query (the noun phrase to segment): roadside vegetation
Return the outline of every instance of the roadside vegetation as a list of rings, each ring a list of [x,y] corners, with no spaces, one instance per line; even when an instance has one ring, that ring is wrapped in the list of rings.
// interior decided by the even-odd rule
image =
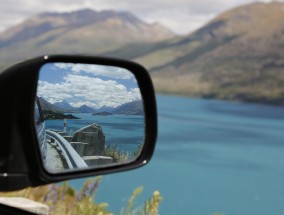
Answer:
[[[112,146],[108,145],[105,147],[104,155],[107,156],[112,157],[114,160],[114,162],[128,162],[135,158],[139,155],[143,145],[139,144],[137,150],[133,152],[129,152],[121,149],[116,146],[117,145]]]
[[[79,118],[74,116],[71,114],[65,114],[57,112],[55,112],[51,110],[42,110],[44,120],[48,120],[63,119],[79,119]]]
[[[65,215],[87,215],[91,214],[104,215],[112,215],[115,214],[108,209],[109,203],[96,203],[96,196],[102,177],[97,177],[95,178],[91,178],[86,180],[81,190],[80,191],[76,191],[65,182],[60,184],[54,184],[33,188],[27,188],[23,190],[19,191],[4,193],[0,193],[0,196],[13,197],[23,197],[45,204],[49,206],[49,214],[52,215],[64,214]],[[158,211],[162,198],[159,192],[155,191],[151,197],[141,206],[134,206],[139,195],[143,191],[143,187],[139,187],[134,190],[132,195],[129,199],[127,205],[121,209],[120,215],[158,215]]]

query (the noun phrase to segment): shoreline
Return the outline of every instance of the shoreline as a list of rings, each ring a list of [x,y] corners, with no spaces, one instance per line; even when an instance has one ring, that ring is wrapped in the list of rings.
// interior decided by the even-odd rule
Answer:
[[[283,100],[283,104],[277,104],[269,102],[259,102],[256,100],[249,100],[251,101],[245,100],[227,99],[223,99],[216,97],[211,97],[195,96],[184,94],[178,94],[162,92],[156,92],[155,95],[158,96],[165,96],[176,97],[194,99],[199,100],[197,99],[208,100],[213,100],[223,102],[227,102],[241,104],[248,104],[261,105],[266,106],[283,108],[284,106],[284,97]]]

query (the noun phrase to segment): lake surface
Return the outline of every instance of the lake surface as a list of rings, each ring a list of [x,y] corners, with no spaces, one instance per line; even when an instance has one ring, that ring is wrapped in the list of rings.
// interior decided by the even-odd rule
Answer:
[[[159,190],[164,199],[160,207],[160,215],[187,214],[197,215],[195,214],[211,215],[215,212],[222,212],[228,215],[278,215],[284,213],[284,108],[263,105],[232,103],[222,101],[195,99],[159,95],[158,100],[159,124],[159,134],[154,157],[148,165],[136,170],[104,176],[96,198],[96,202],[106,202],[110,204],[109,209],[119,214],[121,207],[126,205],[128,199],[135,188],[139,186],[144,186],[144,191],[138,200],[141,205],[155,190]],[[71,185],[80,190],[84,179],[70,181]]]
[[[143,143],[144,135],[144,117],[139,115],[111,115],[107,116],[93,115],[90,113],[69,113],[81,119],[67,119],[67,132],[70,136],[76,131],[84,127],[95,123],[101,126],[103,130],[105,137],[105,144],[111,146],[118,148],[125,151],[132,152],[136,151],[139,144]],[[63,131],[64,120],[46,120],[46,128],[54,130]]]

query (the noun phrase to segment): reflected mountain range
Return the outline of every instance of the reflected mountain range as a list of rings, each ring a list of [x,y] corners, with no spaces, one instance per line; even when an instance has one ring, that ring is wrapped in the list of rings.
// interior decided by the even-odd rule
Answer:
[[[65,100],[58,102],[52,104],[41,97],[39,97],[39,101],[41,105],[41,109],[44,111],[52,111],[55,113],[89,113],[95,115],[101,115],[105,116],[114,114],[129,115],[143,115],[144,113],[142,100],[138,100],[125,103],[115,107],[102,106],[101,108],[93,108],[87,105],[83,105],[79,107],[74,107]]]

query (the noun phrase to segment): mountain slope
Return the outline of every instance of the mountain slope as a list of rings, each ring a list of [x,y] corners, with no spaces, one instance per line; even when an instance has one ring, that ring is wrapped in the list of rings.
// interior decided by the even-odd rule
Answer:
[[[138,101],[134,101],[123,104],[115,108],[111,113],[116,114],[134,115],[144,115],[144,112],[142,100],[136,100]]]
[[[77,111],[80,113],[93,113],[94,111],[94,109],[86,105],[83,105],[78,108],[76,108],[76,112]]]
[[[183,38],[178,38],[163,42],[148,52],[146,51],[140,55],[133,55],[134,59],[144,65],[149,69],[154,80],[155,87],[158,92],[170,93],[224,99],[259,102],[284,105],[284,23],[283,25],[284,15],[283,10],[284,4],[279,2],[273,2],[269,3],[256,3],[242,6],[226,12],[217,17],[202,28],[191,34]],[[128,52],[128,57],[132,57]]]
[[[44,99],[45,98],[39,97],[38,97],[42,111],[47,111],[45,110],[49,111],[58,112],[63,112],[63,110],[55,106],[49,102]]]
[[[177,36],[173,38],[173,34],[167,29],[158,25],[150,25],[145,23],[129,13],[119,13],[112,11],[97,12],[86,10],[62,14],[51,13],[42,14],[8,30],[0,35],[0,68],[6,67],[7,65],[31,56],[46,53],[83,53],[104,55],[135,60],[149,69],[157,92],[212,98],[224,99],[284,105],[284,12],[284,3],[274,1],[270,3],[255,3],[243,6],[227,11],[213,19],[203,27],[189,35],[182,37]]]
[[[25,58],[41,54],[70,53],[83,53],[96,54],[113,50],[127,44],[134,43],[149,43],[167,39],[174,37],[174,34],[168,29],[158,24],[149,24],[142,21],[130,13],[126,12],[104,11],[99,12],[87,9],[68,13],[44,13],[31,18],[18,25],[11,28],[0,34],[0,56],[3,63],[6,59],[10,61],[14,61],[21,60]],[[30,56],[26,56],[28,52]]]
[[[69,112],[67,111],[71,112],[74,112],[75,110],[75,108],[70,105],[67,101],[63,100],[64,101],[54,103],[53,105],[58,108],[64,111],[65,112]]]
[[[102,107],[95,110],[95,112],[111,112],[115,109],[113,107],[103,106]]]

